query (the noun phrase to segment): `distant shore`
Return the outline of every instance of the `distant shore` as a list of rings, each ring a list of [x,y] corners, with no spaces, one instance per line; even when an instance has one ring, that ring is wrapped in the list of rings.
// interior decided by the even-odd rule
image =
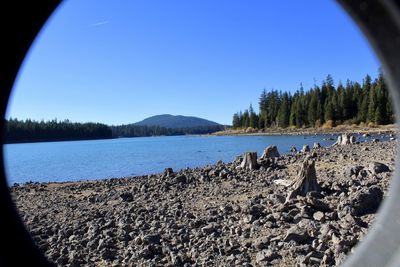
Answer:
[[[320,127],[298,128],[273,128],[263,129],[259,130],[251,128],[243,129],[229,129],[222,131],[216,132],[209,135],[216,136],[235,136],[244,135],[248,136],[257,135],[308,135],[331,134],[340,134],[344,133],[363,134],[369,134],[373,133],[384,134],[396,134],[398,130],[398,126],[395,124],[391,124],[387,125],[382,125],[370,127],[369,126],[349,125],[339,125],[335,127],[329,128]]]

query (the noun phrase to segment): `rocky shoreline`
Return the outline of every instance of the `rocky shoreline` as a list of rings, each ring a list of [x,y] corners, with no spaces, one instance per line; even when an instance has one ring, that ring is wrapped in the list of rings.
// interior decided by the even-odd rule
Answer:
[[[257,169],[240,168],[242,157],[230,163],[219,162],[211,166],[187,169],[175,172],[169,168],[163,173],[145,176],[116,179],[58,183],[32,183],[12,186],[10,190],[21,217],[36,243],[50,261],[62,266],[240,266],[338,266],[364,237],[375,218],[377,209],[387,193],[394,167],[396,141],[356,144],[312,149],[308,152],[293,152],[286,155],[259,160]],[[309,192],[304,196],[287,199],[289,190],[288,183],[296,178],[305,160],[315,161],[316,176],[321,192]]]
[[[257,136],[270,135],[316,135],[331,134],[333,135],[345,133],[356,134],[376,134],[380,135],[397,134],[398,129],[396,124],[391,124],[389,125],[384,125],[371,127],[365,126],[359,126],[339,125],[335,127],[329,128],[320,127],[298,128],[278,128],[280,127],[274,128],[260,129],[260,130],[252,128],[242,129],[226,129],[226,130],[213,133],[210,135],[219,136],[229,136],[252,135],[259,135]]]

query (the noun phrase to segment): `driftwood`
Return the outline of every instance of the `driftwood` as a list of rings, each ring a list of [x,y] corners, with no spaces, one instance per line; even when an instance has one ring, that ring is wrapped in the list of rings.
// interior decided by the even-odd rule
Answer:
[[[243,158],[242,162],[240,166],[242,168],[253,170],[258,168],[257,157],[257,152],[246,152],[243,157]]]
[[[262,160],[265,159],[270,158],[279,157],[280,155],[276,146],[274,145],[270,145],[272,146],[268,146],[264,151],[260,159]]]
[[[294,190],[290,191],[286,199],[287,202],[290,199],[294,198],[299,195],[304,196],[309,192],[311,191],[315,191],[319,192],[320,191],[320,187],[317,181],[315,166],[315,161],[309,158],[307,158],[304,162],[300,172],[298,176],[290,185],[293,189]]]

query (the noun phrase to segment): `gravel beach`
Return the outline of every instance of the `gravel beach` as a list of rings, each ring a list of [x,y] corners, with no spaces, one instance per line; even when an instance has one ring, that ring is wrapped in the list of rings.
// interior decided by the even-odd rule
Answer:
[[[372,142],[325,148],[311,148],[310,152],[295,152],[259,161],[259,167],[255,170],[240,168],[241,158],[229,163],[220,162],[203,168],[194,168],[177,171],[169,169],[162,173],[152,175],[103,180],[57,183],[32,183],[11,186],[10,190],[21,217],[36,243],[50,261],[61,266],[285,266],[339,266],[353,250],[356,244],[365,236],[374,220],[379,206],[386,197],[394,168],[397,140],[384,142]],[[316,177],[321,190],[291,199],[286,199],[291,187],[289,183],[298,177],[303,163],[306,159],[315,161]]]

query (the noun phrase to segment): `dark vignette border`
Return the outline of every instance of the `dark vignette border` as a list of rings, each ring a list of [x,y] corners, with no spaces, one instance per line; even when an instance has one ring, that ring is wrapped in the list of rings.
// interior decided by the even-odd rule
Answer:
[[[0,3],[0,104],[1,116],[4,118],[10,93],[22,62],[33,41],[46,21],[62,0],[43,0],[37,1],[5,0]],[[400,0],[337,0],[354,19],[367,37],[381,61],[388,82],[396,112],[396,118],[399,118],[400,110]],[[346,261],[345,266],[396,266],[400,259],[400,227],[400,178],[397,171],[391,185],[390,196],[381,207],[379,216],[365,240],[357,247],[356,252]],[[35,246],[29,234],[21,222],[10,196],[5,175],[3,153],[0,153],[0,202],[0,229],[1,235],[0,266],[51,266]],[[0,128],[3,129],[4,120],[0,120]],[[396,161],[396,170],[400,167],[399,160]],[[1,136],[3,144],[4,132]]]

